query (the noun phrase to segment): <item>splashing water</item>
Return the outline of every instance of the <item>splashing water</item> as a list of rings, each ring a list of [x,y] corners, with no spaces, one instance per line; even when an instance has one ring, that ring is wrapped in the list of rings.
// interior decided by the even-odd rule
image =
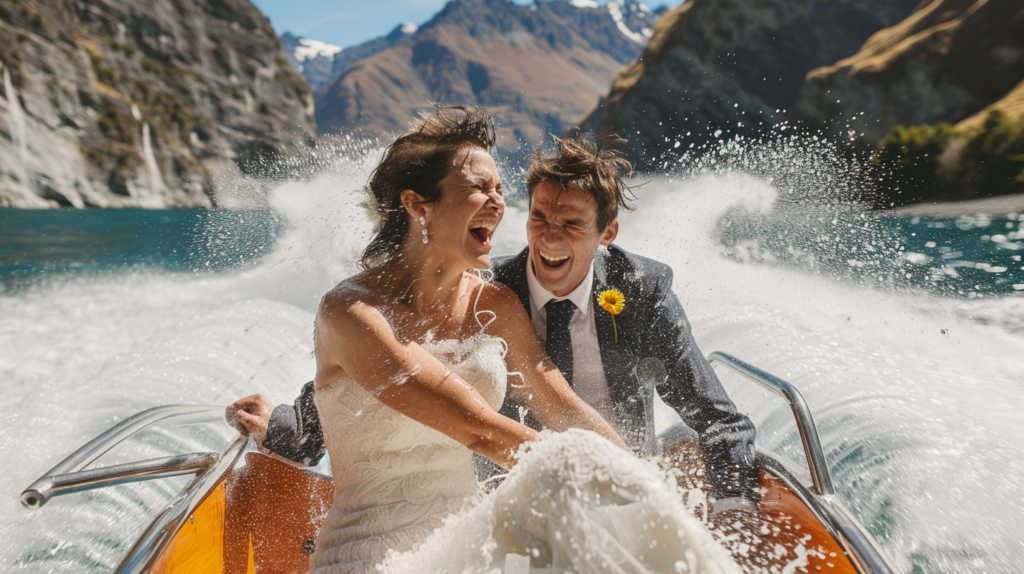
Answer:
[[[150,126],[148,122],[144,122],[142,128],[143,149],[146,166],[150,182],[150,191],[154,197],[159,197],[165,194],[166,187],[163,180],[151,143]]]
[[[667,262],[675,269],[675,289],[687,311],[702,351],[728,351],[798,385],[813,410],[839,493],[879,541],[899,572],[956,573],[968,571],[1015,572],[1024,557],[1019,533],[1024,531],[1024,443],[1019,414],[1024,404],[1024,306],[1024,297],[952,298],[907,278],[906,242],[898,232],[850,200],[858,176],[825,148],[740,144],[681,173],[656,177],[640,190],[639,210],[623,216],[618,242],[625,249]],[[312,372],[312,319],[321,294],[356,270],[355,261],[372,232],[360,191],[378,152],[317,157],[327,170],[279,185],[270,201],[288,225],[274,250],[251,267],[217,273],[132,271],[116,274],[75,276],[0,296],[0,376],[5,382],[0,440],[0,456],[15,463],[0,481],[7,498],[0,523],[0,563],[8,571],[101,572],[113,568],[152,516],[182,482],[157,481],[58,498],[37,512],[19,507],[19,491],[86,440],[137,410],[168,403],[223,404],[258,391],[278,403],[291,401]],[[803,463],[788,407],[726,372],[719,372],[736,403],[759,424],[759,446]],[[181,449],[206,450],[230,433],[223,428],[194,435],[174,428],[124,448],[123,460]],[[511,254],[525,245],[525,212],[511,206],[494,240],[496,254]],[[660,412],[662,427],[672,417]]]

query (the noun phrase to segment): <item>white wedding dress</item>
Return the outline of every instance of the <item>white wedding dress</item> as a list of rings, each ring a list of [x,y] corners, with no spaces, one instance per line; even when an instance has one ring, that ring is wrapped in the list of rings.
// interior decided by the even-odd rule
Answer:
[[[471,451],[456,441],[385,406],[350,378],[317,389],[316,400],[335,481],[335,499],[316,540],[310,563],[313,574],[360,574],[369,572],[489,574],[552,572],[649,574],[654,572],[739,573],[739,569],[686,507],[675,484],[652,463],[635,458],[592,432],[541,433],[500,487],[485,495],[477,487]],[[423,345],[498,409],[505,398],[505,341],[487,334],[460,341],[447,341]],[[531,571],[527,555],[533,553],[535,566]]]

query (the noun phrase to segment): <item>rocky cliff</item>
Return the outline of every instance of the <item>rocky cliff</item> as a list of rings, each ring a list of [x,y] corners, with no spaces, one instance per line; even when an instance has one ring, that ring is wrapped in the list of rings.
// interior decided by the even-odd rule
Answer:
[[[783,118],[796,98],[807,72],[855,53],[870,35],[905,18],[920,0],[690,0],[665,14],[655,27],[653,36],[641,57],[618,74],[610,91],[583,123],[585,128],[606,134],[616,133],[629,139],[629,155],[648,167],[664,149],[688,142],[695,143],[733,134],[755,134]]]
[[[315,133],[310,88],[289,64],[267,19],[247,0],[153,0],[143,3],[126,0],[5,0],[0,3],[0,55],[5,83],[0,101],[0,206],[195,207],[238,202],[232,194],[242,176],[264,174],[275,156],[292,146],[309,141]]]
[[[1024,79],[1024,4],[1019,0],[926,0],[912,15],[903,21],[872,36],[857,53],[832,65],[814,70],[807,77],[794,112],[796,118],[814,125],[827,126],[838,131],[854,130],[870,143],[878,142],[898,124],[911,125],[943,122],[956,123],[973,115],[972,124],[980,124],[986,114],[978,112],[1007,96],[1010,107],[1019,106],[1020,95],[1010,96],[1011,91]]]
[[[486,106],[498,120],[499,147],[514,151],[522,145],[537,145],[547,132],[559,133],[591,108],[622,66],[639,54],[658,15],[635,1],[611,2],[602,7],[588,0],[537,1],[531,5],[519,5],[506,0],[453,0],[431,20],[386,48],[354,62],[339,77],[316,93],[316,114],[320,133],[353,132],[382,135],[406,130],[419,111],[429,108],[430,102],[460,103]]]

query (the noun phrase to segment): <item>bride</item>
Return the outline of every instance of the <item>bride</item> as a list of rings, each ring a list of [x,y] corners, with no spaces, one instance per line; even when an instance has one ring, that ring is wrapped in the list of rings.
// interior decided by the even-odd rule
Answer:
[[[490,264],[491,238],[505,211],[499,174],[489,151],[495,142],[491,117],[480,108],[441,108],[392,143],[370,178],[373,199],[383,221],[361,259],[362,272],[343,281],[323,297],[315,325],[316,400],[335,481],[335,499],[315,543],[310,570],[316,573],[509,571],[515,564],[529,572],[528,556],[546,571],[669,572],[732,572],[735,566],[683,506],[679,494],[653,467],[628,454],[620,437],[596,412],[575,395],[539,343],[524,308],[509,288],[480,278]],[[512,471],[505,483],[488,495],[479,495],[472,460],[473,451]],[[507,393],[514,393],[546,428],[563,433],[540,433],[497,413]]]

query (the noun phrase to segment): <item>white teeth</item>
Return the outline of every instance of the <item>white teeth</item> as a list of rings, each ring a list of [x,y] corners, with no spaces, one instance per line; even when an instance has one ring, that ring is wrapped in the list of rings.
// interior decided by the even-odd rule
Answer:
[[[568,259],[569,255],[557,257],[555,256],[550,256],[542,251],[540,253],[542,257],[546,260],[554,262],[559,262]]]
[[[484,228],[492,232],[496,229],[496,222],[492,221],[480,221],[478,222],[474,222],[470,224],[470,229]]]

